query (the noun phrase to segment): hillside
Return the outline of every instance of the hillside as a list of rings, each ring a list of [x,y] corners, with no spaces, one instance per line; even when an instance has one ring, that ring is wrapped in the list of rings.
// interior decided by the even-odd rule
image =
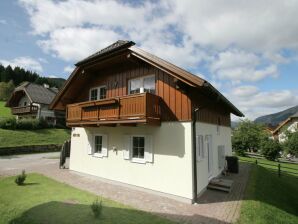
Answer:
[[[276,126],[281,122],[285,120],[289,117],[298,112],[298,105],[294,107],[292,107],[290,108],[280,112],[263,116],[256,118],[255,121],[257,123],[267,124],[271,124],[272,126]]]

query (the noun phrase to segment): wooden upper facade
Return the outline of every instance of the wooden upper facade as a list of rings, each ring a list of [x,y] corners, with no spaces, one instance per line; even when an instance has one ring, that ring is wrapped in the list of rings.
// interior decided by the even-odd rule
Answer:
[[[57,110],[66,110],[67,125],[71,126],[114,125],[119,124],[134,125],[139,123],[144,124],[158,125],[163,121],[191,121],[193,118],[193,112],[194,108],[199,108],[197,115],[197,120],[219,125],[230,126],[230,112],[242,117],[242,113],[235,107],[206,81],[183,70],[167,62],[137,48],[133,46],[133,42],[128,42],[120,43],[116,42],[116,48],[112,45],[108,47],[108,51],[100,52],[78,63],[76,68],[61,91],[56,96],[50,107]]]

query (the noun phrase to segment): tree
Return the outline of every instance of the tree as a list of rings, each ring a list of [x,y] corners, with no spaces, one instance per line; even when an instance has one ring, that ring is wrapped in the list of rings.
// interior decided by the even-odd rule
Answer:
[[[8,65],[5,69],[5,70],[1,72],[1,81],[4,82],[10,82],[8,81],[13,80],[13,73],[14,73],[10,65]]]
[[[264,127],[261,125],[253,122],[247,119],[241,121],[238,127],[233,131],[232,140],[232,145],[233,149],[236,153],[240,155],[244,155],[246,151],[254,151],[254,152],[260,149],[262,139],[268,138],[268,134],[264,131]]]
[[[298,157],[298,131],[297,131],[295,132],[294,132],[288,135],[287,138],[286,142],[284,143],[285,149],[287,152],[297,157]]]
[[[15,87],[12,80],[6,83],[7,82],[0,82],[0,100],[6,101],[9,98]]]
[[[279,157],[280,153],[282,150],[282,148],[280,144],[277,140],[273,140],[268,138],[267,139],[263,139],[261,145],[261,152],[264,157],[269,160],[274,161]]]

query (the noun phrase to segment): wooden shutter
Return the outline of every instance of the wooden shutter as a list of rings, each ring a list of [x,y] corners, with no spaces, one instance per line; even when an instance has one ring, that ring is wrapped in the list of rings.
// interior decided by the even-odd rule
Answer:
[[[145,137],[145,157],[144,155],[146,162],[148,162],[152,163],[153,161],[153,147],[152,136],[149,135]]]
[[[128,160],[130,159],[131,143],[131,136],[129,135],[124,135],[124,144],[123,155],[124,159]]]
[[[108,142],[107,135],[102,135],[102,155],[106,157],[108,156]]]

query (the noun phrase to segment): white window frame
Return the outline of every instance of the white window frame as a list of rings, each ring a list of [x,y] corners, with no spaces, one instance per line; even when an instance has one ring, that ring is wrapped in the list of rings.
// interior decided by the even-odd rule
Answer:
[[[97,99],[95,100],[101,100],[100,97],[100,89],[105,88],[106,88],[107,91],[107,89],[106,85],[103,85],[101,86],[90,88],[89,93],[89,101],[91,101],[91,91],[97,89]],[[101,98],[104,99],[106,98]]]
[[[103,146],[103,138],[104,138],[103,134],[94,134],[93,136],[93,140],[92,144],[93,142],[92,149],[92,154],[94,157],[98,157],[102,158],[103,156],[102,150]],[[95,152],[95,144],[96,144],[95,140],[96,136],[97,136],[101,137],[102,141],[101,146],[102,144],[101,152],[99,153],[100,152]]]
[[[154,89],[156,93],[156,85],[155,87],[156,79],[155,74],[151,74],[149,75],[143,76],[135,78],[133,78],[128,80],[128,95],[132,95],[137,93],[130,93],[131,81],[134,80],[141,79],[142,86],[140,88],[140,93],[144,93],[144,79],[150,77],[154,77]]]
[[[146,135],[131,135],[130,142],[131,140],[130,144],[131,160],[132,162],[145,164],[146,162],[145,154],[146,152]],[[144,139],[144,158],[137,158],[133,157],[133,138],[136,137],[143,137]]]

